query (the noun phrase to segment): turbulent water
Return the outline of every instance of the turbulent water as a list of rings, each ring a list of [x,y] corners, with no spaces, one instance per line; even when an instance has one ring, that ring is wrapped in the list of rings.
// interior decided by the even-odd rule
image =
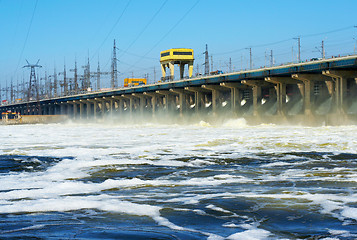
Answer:
[[[254,239],[357,239],[357,126],[323,127],[279,126],[273,125],[247,126],[242,118],[229,121],[219,126],[212,126],[205,122],[189,125],[166,125],[64,124],[0,126],[0,239]]]

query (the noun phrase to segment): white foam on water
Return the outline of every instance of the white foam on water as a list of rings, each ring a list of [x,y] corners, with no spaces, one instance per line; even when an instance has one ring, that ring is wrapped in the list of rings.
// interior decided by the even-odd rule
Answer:
[[[279,161],[271,163],[261,165],[261,167],[273,167],[282,166],[286,166],[293,165],[292,163],[286,162]]]
[[[349,234],[349,232],[345,230],[329,230],[329,233],[333,235],[336,235]]]
[[[211,127],[210,123],[206,122],[201,120],[198,124],[198,126],[203,127]]]
[[[174,224],[164,217],[160,216],[160,207],[144,204],[131,203],[127,201],[119,200],[114,197],[107,195],[100,195],[96,196],[76,197],[72,196],[68,197],[34,200],[24,200],[16,202],[7,202],[9,203],[0,205],[0,213],[21,213],[25,212],[29,213],[48,212],[63,212],[90,209],[95,209],[103,211],[115,212],[123,214],[128,214],[138,216],[147,216],[151,218],[160,225],[165,226],[173,230],[198,232],[208,236],[214,236],[214,234],[199,231],[192,229],[181,227]]]
[[[221,226],[225,227],[230,228],[239,228],[240,226],[240,225],[235,224],[231,222],[227,222],[229,223],[225,223]]]
[[[239,118],[237,119],[231,119],[223,123],[223,127],[234,128],[242,128],[247,127],[247,121],[243,118]]]
[[[226,213],[232,214],[232,212],[224,209],[220,207],[218,207],[212,204],[208,205],[207,204],[206,208],[211,209],[215,211]]]
[[[271,234],[272,233],[268,231],[263,229],[250,229],[245,231],[233,234],[227,237],[226,239],[233,240],[260,240],[267,239]]]
[[[355,239],[357,238],[357,234],[351,234],[349,231],[345,230],[328,229],[329,233],[332,235],[339,237],[351,239]]]
[[[341,216],[348,218],[353,219],[357,221],[357,208],[345,207],[344,208],[341,214],[343,215]]]
[[[313,194],[299,191],[295,193],[293,192],[288,193],[266,194],[256,194],[249,192],[245,193],[241,193],[231,194],[231,196],[235,195],[237,197],[244,197],[256,199],[265,199],[264,202],[267,203],[270,201],[266,199],[278,199],[285,200],[285,204],[294,207],[301,205],[301,206],[311,206],[316,205],[321,207],[320,212],[323,214],[328,214],[340,220],[348,219],[352,219],[357,220],[357,209],[355,208],[346,207],[347,204],[357,202],[357,194],[345,195],[323,194]],[[306,200],[311,202],[307,205],[306,202],[299,204],[297,200]]]
[[[44,227],[48,225],[46,224],[47,225],[43,224],[37,224],[39,225],[28,226],[30,227],[25,227],[17,229],[16,229],[5,231],[0,232],[0,233],[4,234],[5,233],[11,233],[24,231],[31,230],[35,230],[44,228]]]
[[[201,200],[217,198],[218,197],[230,197],[234,196],[233,194],[229,193],[219,193],[217,194],[206,194],[202,195],[196,194],[192,194],[191,196],[173,197],[170,199],[165,200],[165,202],[181,202],[181,203],[189,205],[190,204],[196,204],[200,202]]]
[[[85,198],[81,197],[73,196],[68,196],[56,198],[41,199],[31,200],[12,201],[0,206],[0,211],[1,213],[42,212],[52,212],[57,211],[62,212],[78,210],[89,209],[96,209],[104,211],[118,212],[122,213],[135,215],[140,216],[145,216],[156,217],[160,215],[160,207],[142,204],[138,204],[120,200],[108,195],[98,195],[96,196],[86,196]]]

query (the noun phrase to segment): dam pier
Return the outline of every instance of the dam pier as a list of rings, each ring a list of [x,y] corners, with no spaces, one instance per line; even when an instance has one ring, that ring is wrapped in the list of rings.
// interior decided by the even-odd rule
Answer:
[[[74,95],[27,101],[2,105],[0,108],[0,112],[17,112],[23,115],[65,115],[74,120],[111,118],[120,121],[120,118],[136,116],[145,119],[168,115],[183,119],[187,117],[198,116],[203,119],[216,118],[242,117],[246,119],[248,124],[269,123],[285,123],[314,125],[324,123],[329,125],[348,124],[353,124],[357,122],[357,55],[352,55],[277,66],[227,73],[218,72],[214,74],[192,77],[192,61],[189,59],[184,62],[174,62],[176,60],[164,59],[162,66],[163,76],[162,81],[152,84],[115,88],[104,91],[93,91]],[[166,67],[170,67],[170,72],[173,72],[173,64],[180,64],[180,80],[173,80],[172,75],[166,76]],[[183,64],[189,65],[190,77],[183,78]]]

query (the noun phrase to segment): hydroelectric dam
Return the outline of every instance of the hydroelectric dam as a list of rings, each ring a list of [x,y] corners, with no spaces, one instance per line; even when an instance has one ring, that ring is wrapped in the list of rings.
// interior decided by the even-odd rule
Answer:
[[[348,124],[357,124],[357,55],[337,57],[256,69],[223,74],[200,76],[177,80],[169,80],[147,85],[119,88],[103,91],[89,92],[82,94],[9,104],[0,106],[0,112],[17,112],[23,115],[66,115],[72,119],[91,119],[95,121],[104,118],[112,118],[119,121],[123,117],[131,117],[135,115],[144,119],[162,117],[166,114],[183,120],[185,117],[198,116],[202,118],[218,118],[241,117],[246,119],[248,124],[269,123],[279,123],[304,124],[311,125],[324,123],[329,125]]]

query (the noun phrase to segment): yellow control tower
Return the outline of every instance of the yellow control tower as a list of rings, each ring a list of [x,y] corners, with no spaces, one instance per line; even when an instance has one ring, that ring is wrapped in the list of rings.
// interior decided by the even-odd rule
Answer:
[[[184,75],[184,67],[186,63],[188,65],[189,73],[189,77],[192,77],[193,67],[194,58],[193,49],[181,48],[174,48],[172,49],[166,50],[161,52],[160,55],[160,60],[162,72],[162,79],[163,81],[168,80],[173,80],[174,78],[174,64],[178,64],[180,67],[180,79],[183,79]],[[170,70],[170,76],[166,76],[166,68],[167,66]]]

